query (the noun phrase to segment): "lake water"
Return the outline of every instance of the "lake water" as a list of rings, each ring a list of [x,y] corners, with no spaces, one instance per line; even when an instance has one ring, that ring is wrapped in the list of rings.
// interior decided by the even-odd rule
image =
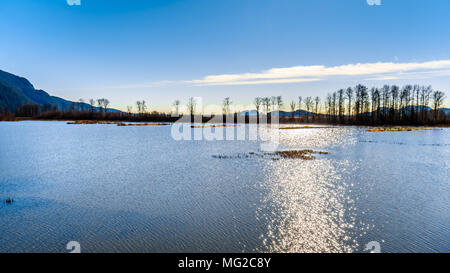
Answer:
[[[379,242],[382,252],[450,252],[450,130],[398,132],[369,132],[363,127],[348,127],[290,130],[269,129],[280,133],[280,149],[312,149],[330,153],[319,155],[313,160],[275,158],[260,152],[260,141],[175,141],[171,136],[171,126],[68,125],[64,122],[0,122],[0,252],[66,252],[67,241],[79,241],[82,252],[337,252],[364,252],[365,245],[371,241]],[[14,198],[12,205],[5,202],[6,198]],[[213,155],[222,155],[228,158],[217,158]]]

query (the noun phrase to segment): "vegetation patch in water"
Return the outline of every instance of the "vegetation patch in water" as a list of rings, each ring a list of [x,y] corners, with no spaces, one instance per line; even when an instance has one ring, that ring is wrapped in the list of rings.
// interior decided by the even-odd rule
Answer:
[[[76,124],[74,125],[83,124],[115,124],[119,126],[142,126],[161,125],[170,125],[170,123],[133,123],[115,122],[106,121],[88,120],[79,120],[75,121],[67,122],[67,124]]]
[[[162,126],[166,125],[170,125],[170,123],[122,123],[120,122],[116,124],[119,126],[152,126],[152,125],[156,126],[160,125]]]
[[[237,125],[231,125],[224,124],[220,125],[191,125],[191,128],[208,128],[223,127],[237,127]]]
[[[328,154],[328,152],[319,151],[309,150],[311,149],[308,149],[304,150],[294,150],[280,151],[276,151],[274,154],[279,156],[283,158],[290,158],[299,159],[310,160],[315,159],[315,156],[312,154]]]
[[[246,153],[242,153],[235,155],[227,155],[221,154],[211,156],[214,158],[221,159],[244,158],[258,157],[260,158],[269,157],[273,160],[278,160],[282,158],[312,160],[316,158],[313,154],[328,154],[328,152],[320,151],[316,151],[309,149],[303,150],[291,150],[271,152],[261,153],[252,152]]]
[[[76,124],[74,125],[83,124],[115,124],[115,122],[102,121],[92,120],[77,120],[75,121],[67,122],[67,124]]]
[[[290,126],[286,127],[281,127],[278,129],[283,130],[301,129],[313,129],[326,128],[330,128],[332,127],[327,127],[311,126]]]
[[[434,128],[418,128],[400,127],[378,127],[380,128],[374,127],[369,127],[368,131],[371,132],[391,132],[410,131],[419,131],[436,130],[440,130],[442,129]]]

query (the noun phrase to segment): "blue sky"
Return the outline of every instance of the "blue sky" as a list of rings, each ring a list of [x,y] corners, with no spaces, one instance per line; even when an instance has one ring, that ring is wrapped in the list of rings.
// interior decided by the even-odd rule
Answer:
[[[0,4],[0,69],[29,78],[35,86],[55,95],[72,100],[107,97],[113,106],[124,110],[140,98],[148,101],[151,109],[167,111],[175,98],[185,101],[192,96],[201,96],[205,103],[219,103],[225,97],[230,97],[235,103],[248,104],[257,96],[282,95],[286,103],[300,96],[325,96],[328,92],[362,83],[372,86],[387,84],[430,84],[450,95],[450,1],[436,0],[381,0],[381,5],[368,5],[366,0],[197,0],[188,1],[176,0],[136,0],[132,1],[82,0],[80,5],[68,5],[67,0],[2,0]]]

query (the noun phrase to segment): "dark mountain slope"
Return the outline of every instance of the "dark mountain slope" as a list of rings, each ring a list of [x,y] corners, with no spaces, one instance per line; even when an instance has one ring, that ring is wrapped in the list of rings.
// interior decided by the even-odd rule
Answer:
[[[22,77],[0,70],[0,110],[5,108],[14,113],[18,106],[28,103],[38,104],[39,106],[46,105],[54,105],[60,110],[69,110],[73,102],[54,96],[50,96],[46,91],[35,89],[33,85],[26,79]],[[86,110],[91,108],[87,103],[77,103],[77,108],[79,105],[81,109]],[[119,110],[111,109],[107,110],[114,112]],[[97,106],[94,110],[98,111]]]

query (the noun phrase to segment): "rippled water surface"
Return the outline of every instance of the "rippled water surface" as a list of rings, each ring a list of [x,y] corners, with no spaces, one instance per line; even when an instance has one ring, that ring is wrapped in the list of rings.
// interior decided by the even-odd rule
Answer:
[[[367,128],[347,127],[291,130],[268,129],[270,133],[280,132],[280,150],[311,149],[329,153],[317,155],[315,160],[275,158],[260,151],[260,141],[174,141],[169,126],[68,125],[64,122],[1,122],[0,130],[0,252],[66,252],[67,241],[79,241],[83,252],[361,252],[369,241],[379,241],[382,252],[450,252],[450,130],[399,132],[367,132]],[[5,202],[6,198],[14,198],[12,205]]]

